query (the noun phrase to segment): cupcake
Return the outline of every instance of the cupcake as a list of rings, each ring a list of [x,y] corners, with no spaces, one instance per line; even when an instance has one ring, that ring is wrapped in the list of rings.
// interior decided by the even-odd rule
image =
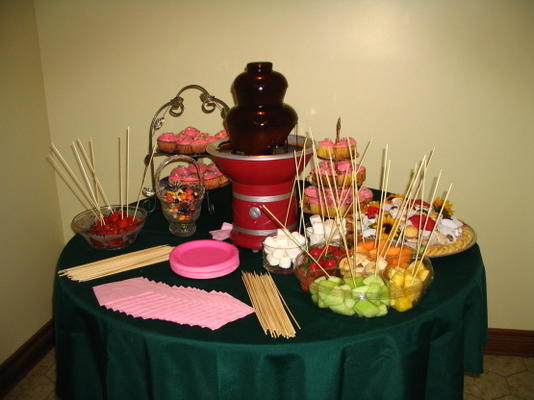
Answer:
[[[323,160],[319,162],[319,166],[312,171],[312,179],[315,184],[317,184],[319,179],[324,187],[329,187],[333,188],[336,186],[340,187],[345,186],[352,186],[352,180],[353,168],[351,162],[346,160],[338,161]],[[356,176],[356,182],[358,186],[361,186],[366,177],[366,171],[365,167],[361,166],[359,168],[356,166],[358,168]]]
[[[331,139],[326,138],[318,142],[318,144],[316,152],[317,152],[317,156],[324,159],[330,159],[330,158],[334,159],[335,154],[333,148],[334,144]]]
[[[341,160],[354,159],[357,155],[356,140],[353,138],[342,138],[333,145],[334,154],[333,159],[337,160]]]
[[[157,142],[158,148],[160,152],[171,153],[175,152],[176,148],[176,137],[173,133],[169,132],[161,134],[157,139]]]
[[[186,135],[178,134],[176,140],[176,151],[181,154],[193,154],[192,144],[194,139]]]
[[[201,132],[194,137],[193,140],[192,145],[191,143],[193,153],[199,154],[205,152],[207,147],[209,134]]]

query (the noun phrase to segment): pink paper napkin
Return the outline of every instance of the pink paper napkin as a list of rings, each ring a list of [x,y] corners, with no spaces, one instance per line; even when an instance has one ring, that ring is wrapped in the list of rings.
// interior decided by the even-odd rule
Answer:
[[[231,230],[233,229],[233,225],[229,223],[225,222],[221,225],[221,229],[217,230],[209,231],[209,232],[214,240],[225,240],[229,238],[230,236]]]
[[[254,312],[253,308],[244,303],[225,292],[212,291],[208,292],[197,288],[174,286],[140,277],[99,285],[92,288],[100,305],[112,310],[122,312],[132,316],[147,319],[158,319],[182,324],[195,325],[208,328],[214,330],[219,328],[227,323],[246,316]]]

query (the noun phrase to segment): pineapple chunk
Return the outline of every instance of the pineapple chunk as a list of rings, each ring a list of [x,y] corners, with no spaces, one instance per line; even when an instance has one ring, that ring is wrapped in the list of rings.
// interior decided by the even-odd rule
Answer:
[[[429,270],[423,267],[418,271],[417,276],[421,281],[425,282],[429,275]]]
[[[391,305],[394,309],[400,312],[403,312],[408,310],[412,308],[413,307],[413,303],[412,302],[408,297],[404,296],[392,300]]]
[[[407,273],[404,278],[404,287],[406,288],[410,288],[416,286],[420,286],[422,285],[422,281],[416,276],[412,276],[411,273]]]
[[[404,287],[405,281],[405,276],[404,272],[396,272],[391,279],[391,284],[400,288]]]

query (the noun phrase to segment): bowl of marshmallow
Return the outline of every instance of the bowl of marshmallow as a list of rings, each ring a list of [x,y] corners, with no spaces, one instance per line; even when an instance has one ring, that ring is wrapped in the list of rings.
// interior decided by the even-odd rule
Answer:
[[[265,238],[263,244],[263,266],[269,271],[273,273],[291,274],[295,265],[295,261],[302,252],[306,244],[306,238],[298,232],[289,232],[286,230],[278,229],[276,233]]]

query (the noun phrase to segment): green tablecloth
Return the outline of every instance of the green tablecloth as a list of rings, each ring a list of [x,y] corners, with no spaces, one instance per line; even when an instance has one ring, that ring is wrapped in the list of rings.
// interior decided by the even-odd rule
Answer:
[[[274,339],[264,334],[254,314],[230,323],[215,331],[203,328],[132,317],[99,307],[92,290],[93,285],[140,276],[172,284],[225,291],[250,304],[240,276],[242,270],[260,270],[261,254],[240,248],[240,267],[230,275],[212,280],[193,280],[174,275],[167,262],[84,283],[77,283],[62,277],[55,280],[54,309],[57,360],[57,393],[63,400],[80,399],[159,399],[163,400],[180,399],[299,399],[388,399],[462,399],[464,371],[478,373],[482,371],[482,353],[487,334],[486,290],[484,268],[479,249],[477,245],[457,255],[433,259],[435,278],[424,298],[414,309],[401,313],[391,310],[386,317],[371,319],[343,316],[315,307],[307,294],[301,292],[296,277],[276,275],[275,281],[302,328],[294,339]],[[203,214],[199,221],[197,234],[191,239],[179,239],[170,234],[160,211],[152,213],[135,243],[122,253],[162,244],[178,244],[186,240],[209,238],[208,230],[218,229],[223,221],[230,221],[229,193],[228,189],[212,192],[217,216]],[[75,236],[63,250],[58,263],[60,269],[107,257],[112,253],[91,249],[80,236]]]

